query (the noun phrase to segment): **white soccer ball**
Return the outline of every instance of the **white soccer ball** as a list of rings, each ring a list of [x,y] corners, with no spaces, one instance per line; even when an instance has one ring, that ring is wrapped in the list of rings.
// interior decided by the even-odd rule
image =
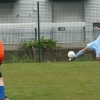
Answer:
[[[75,52],[73,51],[69,51],[68,53],[68,57],[71,58],[75,57]]]

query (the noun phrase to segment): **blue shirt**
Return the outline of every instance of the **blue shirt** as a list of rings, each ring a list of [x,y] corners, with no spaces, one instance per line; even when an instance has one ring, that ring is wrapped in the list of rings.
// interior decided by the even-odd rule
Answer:
[[[87,46],[89,50],[94,50],[97,55],[100,55],[100,34],[99,36],[96,40],[92,42],[87,44]]]

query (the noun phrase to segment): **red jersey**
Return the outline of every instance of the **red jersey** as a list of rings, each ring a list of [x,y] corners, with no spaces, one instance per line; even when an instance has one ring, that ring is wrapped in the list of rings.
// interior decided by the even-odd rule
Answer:
[[[1,64],[4,59],[4,48],[1,40],[0,43],[0,62]]]

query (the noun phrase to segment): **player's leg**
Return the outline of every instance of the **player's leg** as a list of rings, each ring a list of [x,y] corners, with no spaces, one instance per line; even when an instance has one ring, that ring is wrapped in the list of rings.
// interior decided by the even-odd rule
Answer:
[[[100,57],[96,57],[97,60],[100,61]]]
[[[76,52],[75,58],[77,58],[82,55],[89,50],[88,49],[86,46],[85,48],[81,50],[77,53]]]
[[[96,60],[100,61],[100,54],[96,53]]]
[[[0,100],[5,100],[5,91],[3,78],[1,72],[0,73]]]
[[[0,100],[11,100],[5,96],[5,91],[4,82],[1,72],[0,73]]]
[[[87,53],[88,49],[86,46],[85,48],[81,50],[77,53],[76,54],[74,58],[70,58],[69,61],[73,61],[74,60],[85,53],[86,51]]]

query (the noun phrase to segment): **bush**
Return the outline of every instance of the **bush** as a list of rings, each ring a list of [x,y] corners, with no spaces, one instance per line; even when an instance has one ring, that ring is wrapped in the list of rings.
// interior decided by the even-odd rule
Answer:
[[[55,41],[52,39],[44,39],[44,37],[40,38],[40,48],[43,49],[51,49],[56,48],[56,45],[57,41]],[[26,49],[33,49],[33,47],[36,48],[38,48],[38,42],[36,41],[30,40],[32,41],[24,41],[23,44]]]

